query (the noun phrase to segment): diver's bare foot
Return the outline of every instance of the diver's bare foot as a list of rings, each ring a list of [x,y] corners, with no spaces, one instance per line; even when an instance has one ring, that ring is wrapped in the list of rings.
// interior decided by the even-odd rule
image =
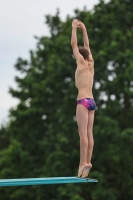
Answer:
[[[91,164],[86,164],[83,169],[82,172],[82,178],[83,178],[87,177],[89,173],[91,168],[92,168],[92,164],[90,163]]]
[[[86,165],[86,164],[82,165],[79,165],[78,176],[79,177],[83,176],[82,175],[82,172],[84,168]]]
[[[79,165],[78,177],[80,177],[84,178],[88,176],[89,172],[92,167],[92,166],[91,162],[90,164]]]

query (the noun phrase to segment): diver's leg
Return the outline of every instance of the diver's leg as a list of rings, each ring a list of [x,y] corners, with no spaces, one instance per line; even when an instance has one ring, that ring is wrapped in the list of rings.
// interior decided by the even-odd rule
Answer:
[[[92,168],[91,160],[93,149],[94,144],[93,135],[93,131],[94,115],[95,111],[89,111],[88,114],[88,124],[87,129],[88,145],[87,154],[86,161],[87,165],[83,170],[82,177],[87,177],[91,168]]]
[[[87,164],[86,160],[87,156],[88,142],[87,130],[88,124],[88,109],[84,106],[80,104],[77,105],[76,114],[76,118],[78,126],[79,135],[80,139],[80,160],[79,167],[78,176],[79,178],[82,174],[83,169]]]

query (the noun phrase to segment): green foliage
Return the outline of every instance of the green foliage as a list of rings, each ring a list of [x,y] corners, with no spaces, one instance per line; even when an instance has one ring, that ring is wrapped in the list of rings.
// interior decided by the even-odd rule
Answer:
[[[133,174],[133,169],[132,165],[133,161],[133,127],[132,122],[133,100],[133,59],[132,55],[133,49],[133,28],[132,24],[133,18],[132,10],[133,2],[130,0],[113,0],[108,3],[101,2],[90,12],[85,9],[84,11],[75,10],[75,14],[74,18],[78,18],[84,22],[87,28],[89,36],[91,48],[95,62],[94,96],[97,103],[97,109],[95,117],[94,132],[95,143],[92,163],[93,167],[90,173],[90,177],[99,179],[99,183],[85,184],[54,185],[0,188],[1,199],[5,200],[8,199],[19,200],[23,199],[32,200],[34,199],[39,200],[43,199],[58,200],[66,199],[75,200],[125,200],[133,198],[132,186],[133,182],[131,178]],[[29,60],[18,59],[15,66],[16,70],[23,74],[23,78],[17,77],[15,79],[18,85],[17,90],[10,88],[10,92],[13,97],[18,98],[20,102],[16,108],[10,110],[10,120],[7,127],[1,127],[0,132],[0,178],[38,177],[73,176],[77,175],[77,171],[79,159],[79,141],[77,127],[75,120],[75,113],[77,89],[75,87],[74,78],[76,65],[75,60],[71,58],[72,51],[70,44],[72,18],[68,17],[65,22],[61,22],[58,10],[56,16],[46,16],[46,23],[50,30],[50,37],[42,37],[37,39],[37,45],[35,50],[30,52],[30,56]],[[83,45],[81,30],[78,30],[78,37],[79,45]]]

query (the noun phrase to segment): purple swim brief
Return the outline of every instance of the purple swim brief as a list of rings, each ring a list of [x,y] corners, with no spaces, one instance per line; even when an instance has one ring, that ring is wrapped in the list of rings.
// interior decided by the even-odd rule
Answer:
[[[77,101],[77,104],[80,104],[84,106],[90,111],[95,110],[96,106],[95,100],[91,98],[83,98],[85,99],[81,99]]]

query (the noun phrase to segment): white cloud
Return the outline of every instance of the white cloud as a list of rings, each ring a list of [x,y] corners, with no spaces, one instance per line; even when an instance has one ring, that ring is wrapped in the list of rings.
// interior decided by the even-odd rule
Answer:
[[[77,8],[81,11],[85,5],[90,10],[93,6],[99,2],[98,0],[84,0],[80,1],[74,0],[47,0],[49,1],[43,0],[5,0],[1,1],[0,10],[0,92],[0,123],[3,118],[7,115],[9,108],[17,104],[17,100],[12,98],[8,92],[9,86],[17,87],[14,81],[14,77],[17,73],[13,66],[15,64],[17,57],[27,58],[29,54],[29,49],[34,49],[36,42],[33,36],[35,35],[40,36],[49,34],[49,31],[47,27],[44,23],[45,19],[44,16],[48,14],[54,15],[56,13],[56,9],[59,8],[60,10],[60,15],[63,20],[65,20],[67,13],[71,16],[75,15],[74,14],[73,10]]]

